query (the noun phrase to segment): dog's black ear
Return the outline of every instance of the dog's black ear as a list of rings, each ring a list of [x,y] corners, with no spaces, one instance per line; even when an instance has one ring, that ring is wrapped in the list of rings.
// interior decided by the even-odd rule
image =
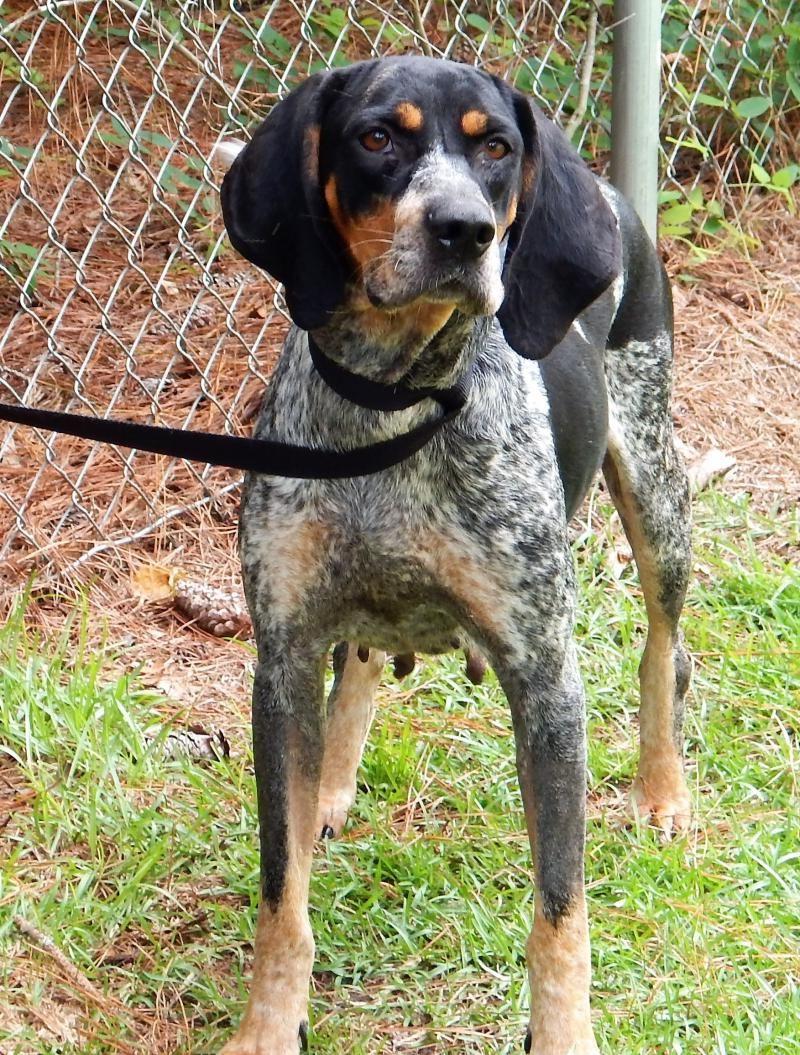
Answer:
[[[525,97],[514,91],[514,105],[526,152],[523,167],[523,185],[517,217],[510,230],[503,275],[505,298],[497,315],[510,346],[525,358],[538,359],[547,355],[564,337],[575,318],[610,285],[621,269],[621,242],[616,218],[602,195],[595,178],[562,132]]]
[[[224,222],[232,244],[241,254],[283,284],[291,318],[301,329],[310,330],[323,326],[343,299],[346,269],[330,223],[320,187],[319,162],[320,128],[332,93],[341,89],[342,71],[316,74],[276,105],[235,160],[223,180],[221,196]]]

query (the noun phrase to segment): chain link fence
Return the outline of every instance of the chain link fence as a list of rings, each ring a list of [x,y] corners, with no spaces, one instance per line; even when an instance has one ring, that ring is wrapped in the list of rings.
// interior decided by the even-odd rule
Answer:
[[[230,135],[243,137],[275,101],[313,71],[367,57],[413,51],[465,61],[501,74],[537,99],[601,172],[610,152],[612,0],[512,3],[433,0],[399,4],[368,0],[214,4],[174,0],[51,0],[46,4],[7,3],[0,37],[0,400],[81,413],[223,432],[246,433],[288,325],[279,294],[226,246],[218,205],[219,172],[211,161],[215,145]],[[686,232],[699,202],[716,203],[711,212],[721,218],[746,181],[762,182],[791,160],[800,91],[800,0],[765,3],[678,0],[665,4],[663,74],[663,188],[687,212],[671,215]],[[10,584],[37,568],[40,581],[86,566],[94,559],[207,510],[224,519],[233,518],[238,474],[0,425],[0,568]]]

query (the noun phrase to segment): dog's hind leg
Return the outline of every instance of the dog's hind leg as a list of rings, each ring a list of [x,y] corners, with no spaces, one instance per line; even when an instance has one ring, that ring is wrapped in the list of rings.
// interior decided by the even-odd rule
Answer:
[[[236,1036],[223,1048],[223,1055],[292,1055],[306,1045],[308,987],[314,955],[314,943],[308,916],[308,889],[316,819],[318,787],[324,740],[324,712],[323,683],[324,653],[312,656],[296,642],[260,650],[253,692],[253,737],[260,829],[261,871],[261,901],[256,932],[253,974],[247,1008]]]
[[[632,341],[619,350],[609,351],[610,429],[604,476],[630,542],[638,569],[648,618],[648,636],[640,668],[640,760],[631,795],[634,812],[658,825],[666,835],[689,826],[690,800],[684,773],[682,730],[685,697],[691,675],[691,662],[677,627],[685,596],[691,563],[689,488],[683,464],[676,451],[668,405],[672,345],[666,332],[648,343]]]
[[[341,834],[355,796],[357,772],[375,709],[374,699],[386,658],[385,652],[360,648],[354,643],[341,642],[333,651],[334,683],[328,702],[328,720],[317,813],[316,834],[326,839]]]

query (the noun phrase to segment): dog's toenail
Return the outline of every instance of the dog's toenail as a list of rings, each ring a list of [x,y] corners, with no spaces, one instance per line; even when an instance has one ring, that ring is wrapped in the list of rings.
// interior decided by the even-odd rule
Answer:
[[[370,651],[368,646],[359,645],[357,652],[359,660],[363,663],[368,663]]]
[[[308,1050],[308,1022],[301,1022],[299,1028],[299,1039],[301,1050],[305,1052]]]
[[[321,831],[321,837],[324,839],[330,839],[334,837],[334,831],[332,827],[326,824]]]
[[[524,1042],[524,1050],[527,1055],[531,1052],[532,1038],[531,1031],[527,1030]]]

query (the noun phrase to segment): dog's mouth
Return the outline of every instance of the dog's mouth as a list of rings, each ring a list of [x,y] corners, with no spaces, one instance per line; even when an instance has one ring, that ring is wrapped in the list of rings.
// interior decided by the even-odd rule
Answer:
[[[497,248],[494,244],[483,259],[473,264],[445,267],[438,266],[420,253],[391,250],[371,263],[362,276],[364,291],[372,307],[388,311],[397,311],[419,302],[434,304],[450,304],[465,315],[480,316],[496,314],[502,302],[504,291],[501,278],[501,261]]]

